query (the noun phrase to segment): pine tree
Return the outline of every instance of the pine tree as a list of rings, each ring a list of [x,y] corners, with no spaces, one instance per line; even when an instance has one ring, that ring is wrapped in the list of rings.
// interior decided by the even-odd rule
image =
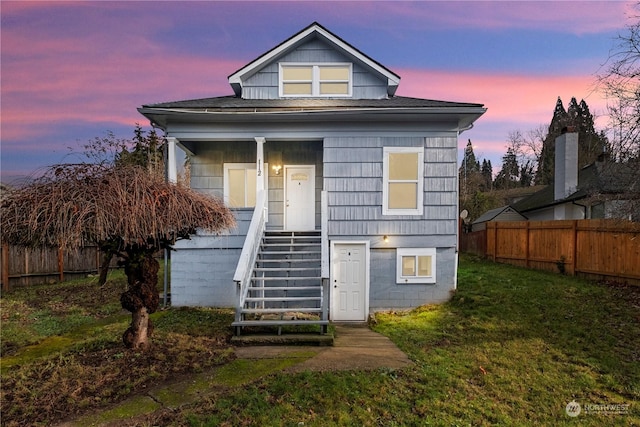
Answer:
[[[511,148],[507,148],[507,152],[503,157],[502,168],[496,177],[494,184],[494,189],[509,189],[517,187],[519,184],[520,168],[517,161],[517,157]]]
[[[480,163],[476,159],[473,149],[472,141],[469,139],[465,149],[463,161],[459,169],[460,194],[462,200],[467,200],[470,194],[472,194],[479,190],[482,180],[480,173]]]
[[[490,160],[483,159],[481,170],[482,182],[480,189],[480,191],[486,192],[487,191],[491,191],[493,188],[493,172],[491,162]]]
[[[546,138],[544,140],[539,162],[535,177],[536,184],[543,185],[548,185],[553,183],[555,159],[555,139],[560,135],[562,131],[568,124],[568,114],[563,105],[562,98],[558,97],[551,122],[549,126]]]

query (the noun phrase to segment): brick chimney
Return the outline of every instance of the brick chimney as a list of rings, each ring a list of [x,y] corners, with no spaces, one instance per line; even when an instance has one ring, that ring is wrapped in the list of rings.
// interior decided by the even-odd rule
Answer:
[[[554,190],[554,200],[560,200],[565,198],[576,191],[578,183],[578,134],[573,127],[564,128],[562,134],[555,139],[555,167]]]

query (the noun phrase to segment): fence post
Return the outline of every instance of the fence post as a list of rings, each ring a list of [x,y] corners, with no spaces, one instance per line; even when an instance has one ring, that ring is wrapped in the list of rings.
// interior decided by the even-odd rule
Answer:
[[[2,244],[2,249],[1,253],[2,257],[2,291],[10,291],[9,276],[9,246],[6,242]]]
[[[572,271],[572,275],[576,277],[576,272],[577,260],[576,258],[578,253],[577,248],[577,233],[578,229],[577,224],[578,224],[578,220],[573,220],[572,225],[572,233],[573,231],[572,240],[572,267],[571,265]]]
[[[58,263],[59,281],[62,282],[64,281],[64,251],[62,247],[59,247],[58,252]]]
[[[525,263],[526,269],[530,267],[529,257],[530,253],[529,243],[530,245],[530,222],[526,220],[526,227],[525,234],[526,232],[525,243],[526,244],[525,251]]]

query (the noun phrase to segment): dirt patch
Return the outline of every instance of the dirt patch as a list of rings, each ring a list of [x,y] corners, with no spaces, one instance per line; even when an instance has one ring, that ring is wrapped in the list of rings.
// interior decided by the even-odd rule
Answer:
[[[181,378],[185,374],[196,372],[226,363],[234,358],[233,351],[225,344],[216,339],[202,338],[189,340],[188,336],[168,336],[156,342],[145,351],[126,350],[119,344],[97,349],[84,349],[80,352],[68,354],[54,362],[48,360],[35,363],[32,369],[19,375],[9,372],[3,375],[2,393],[3,425],[9,427],[34,425],[40,423],[55,423],[69,417],[99,410],[137,394],[143,394],[152,387]],[[32,388],[32,384],[38,384],[37,391]]]

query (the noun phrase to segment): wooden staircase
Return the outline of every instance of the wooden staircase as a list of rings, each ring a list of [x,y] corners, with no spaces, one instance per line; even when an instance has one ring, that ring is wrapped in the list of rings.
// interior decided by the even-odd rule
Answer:
[[[267,326],[277,328],[279,336],[282,332],[282,327],[288,325],[320,325],[320,332],[325,334],[328,323],[321,274],[321,237],[319,231],[301,232],[265,231],[260,241],[260,246],[249,284],[244,295],[244,303],[240,309],[240,315],[233,324],[236,336],[240,335],[243,327]]]

